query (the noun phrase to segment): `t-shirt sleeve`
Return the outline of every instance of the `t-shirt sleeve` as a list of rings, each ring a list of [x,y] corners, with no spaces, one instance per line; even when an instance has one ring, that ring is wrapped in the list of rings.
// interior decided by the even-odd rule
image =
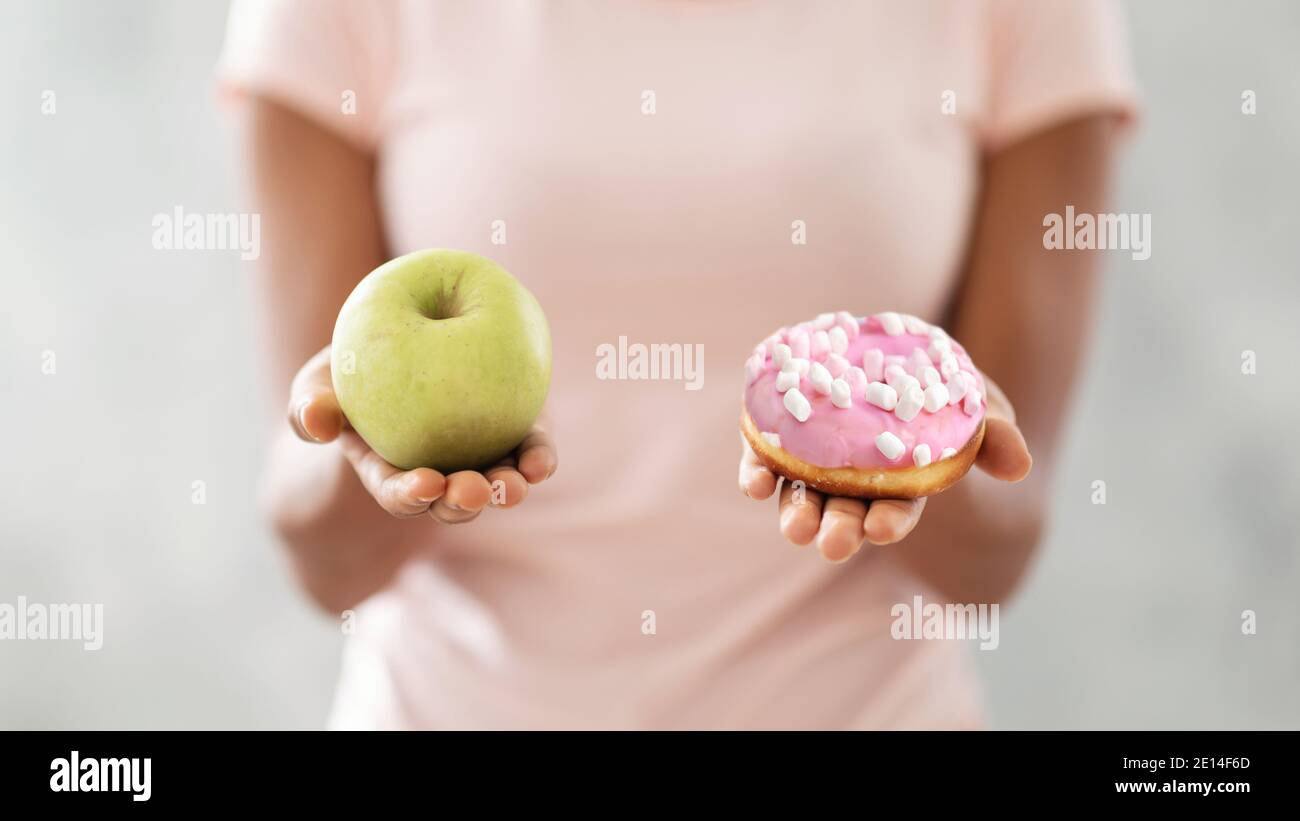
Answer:
[[[1139,114],[1139,100],[1128,49],[1127,32],[1122,13],[1114,0],[992,0],[989,7],[988,98],[980,131],[983,148],[995,151],[1020,139],[1076,117],[1101,113],[1116,114],[1128,131]]]
[[[359,146],[373,150],[379,142],[391,77],[393,44],[387,41],[387,3],[340,0],[234,0],[230,9],[225,40],[216,70],[217,88],[223,103],[234,104],[252,94],[267,98],[292,109]]]

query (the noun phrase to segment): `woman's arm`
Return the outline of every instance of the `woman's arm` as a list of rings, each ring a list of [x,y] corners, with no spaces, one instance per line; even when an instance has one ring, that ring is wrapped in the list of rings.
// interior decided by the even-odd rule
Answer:
[[[277,419],[283,418],[283,402],[299,369],[329,342],[336,313],[358,279],[385,259],[374,185],[374,159],[288,109],[254,97],[242,132],[254,206],[263,221],[262,257],[256,278],[262,331],[261,340]],[[271,443],[264,485],[264,504],[304,587],[321,606],[337,611],[347,608],[385,581],[405,557],[402,535],[405,523],[388,516],[370,500],[337,447],[316,447],[299,440],[287,426],[278,425]]]
[[[267,512],[289,553],[300,581],[318,605],[335,612],[351,607],[384,586],[436,526],[429,517],[450,525],[470,521],[489,503],[492,481],[503,481],[506,508],[523,500],[528,484],[542,481],[555,471],[554,448],[539,425],[511,458],[485,472],[463,471],[445,477],[427,467],[403,472],[381,460],[347,425],[332,391],[328,346],[337,312],[357,282],[386,258],[375,186],[373,158],[303,117],[270,101],[253,99],[243,134],[253,198],[263,223],[263,252],[258,279],[265,354],[277,403],[289,396],[289,425],[281,424],[270,445],[264,491]]]
[[[924,537],[893,552],[893,556],[953,599],[964,602],[993,602],[1005,599],[1023,576],[1043,529],[1051,482],[1063,425],[1088,340],[1097,288],[1098,251],[1044,249],[1044,217],[1073,205],[1077,213],[1105,213],[1114,158],[1115,119],[1102,115],[1075,120],[1015,144],[987,160],[965,278],[947,320],[953,333],[1014,403],[1015,420],[1034,457],[1034,469],[1024,481],[1010,486],[978,471],[932,502],[917,531]]]

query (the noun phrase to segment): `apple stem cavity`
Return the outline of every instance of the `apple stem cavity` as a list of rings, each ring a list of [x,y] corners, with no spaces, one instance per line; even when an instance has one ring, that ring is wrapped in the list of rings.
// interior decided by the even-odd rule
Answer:
[[[424,315],[429,319],[434,321],[454,318],[462,315],[462,306],[459,292],[459,288],[465,272],[461,271],[456,277],[449,290],[441,288],[434,294],[431,305],[426,308]]]

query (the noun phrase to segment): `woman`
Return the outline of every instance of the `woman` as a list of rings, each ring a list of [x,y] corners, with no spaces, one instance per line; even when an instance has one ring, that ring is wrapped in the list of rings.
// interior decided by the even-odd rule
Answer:
[[[1024,573],[1043,525],[1050,469],[1088,329],[1096,266],[1091,253],[1043,249],[1045,214],[1104,211],[1117,129],[1134,105],[1116,12],[1109,2],[784,3],[664,1],[512,4],[292,2],[236,4],[220,71],[225,87],[245,98],[244,141],[262,232],[268,361],[291,418],[270,447],[266,503],[306,591],[328,611],[356,610],[331,724],[336,727],[982,727],[983,717],[964,642],[892,640],[895,602],[1004,602]],[[547,413],[513,458],[482,473],[395,470],[349,431],[330,389],[327,346],[336,312],[359,278],[388,258],[424,247],[461,247],[499,260],[537,295],[553,327],[554,373]],[[931,503],[795,497],[745,452],[734,491],[741,367],[753,344],[780,326],[833,310],[909,312],[945,325],[1008,396],[994,400],[979,469]],[[596,349],[622,336],[632,342],[704,345],[704,387],[688,392],[681,381],[597,380]],[[507,510],[487,509],[495,480],[505,483]],[[777,522],[755,502],[779,494]],[[815,544],[822,559],[789,546]]]

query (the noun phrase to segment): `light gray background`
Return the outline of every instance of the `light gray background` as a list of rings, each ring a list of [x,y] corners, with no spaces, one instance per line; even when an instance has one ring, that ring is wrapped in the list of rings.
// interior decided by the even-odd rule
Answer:
[[[0,213],[4,258],[0,366],[0,414],[5,438],[0,477],[0,600],[105,602],[109,651],[86,653],[70,642],[0,642],[0,728],[318,727],[328,706],[341,638],[335,623],[312,612],[293,588],[253,504],[264,421],[247,281],[253,268],[222,252],[158,253],[150,245],[149,219],[176,204],[201,213],[239,210],[226,128],[212,104],[210,72],[222,35],[224,3],[0,1]],[[1058,476],[1054,525],[1022,598],[1003,617],[1000,650],[979,655],[996,726],[1012,728],[1300,728],[1300,575],[1295,518],[1300,491],[1296,421],[1300,399],[1297,169],[1300,133],[1300,5],[1286,2],[1215,3],[1162,0],[1129,6],[1134,48],[1146,105],[1143,128],[1128,155],[1115,210],[1153,214],[1153,256],[1145,263],[1112,254],[1096,346]],[[1240,113],[1242,89],[1258,93],[1258,115]],[[1258,352],[1258,375],[1239,373],[1245,349]],[[43,89],[57,92],[57,115],[39,113]],[[1258,636],[1241,635],[1241,613],[1258,614]],[[191,504],[191,482],[207,482],[207,505]],[[1091,505],[1091,483],[1108,484],[1108,504]],[[57,376],[39,371],[45,349],[57,353]]]

